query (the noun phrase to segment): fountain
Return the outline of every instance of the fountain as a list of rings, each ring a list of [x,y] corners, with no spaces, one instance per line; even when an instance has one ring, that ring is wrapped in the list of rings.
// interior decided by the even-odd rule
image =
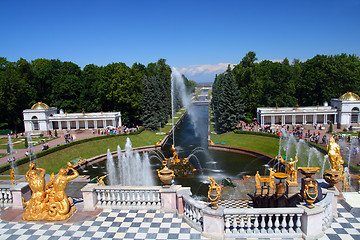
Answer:
[[[151,186],[155,185],[154,183],[153,176],[154,174],[150,166],[148,154],[144,153],[141,158],[139,153],[133,151],[132,144],[129,138],[127,138],[125,146],[125,153],[122,153],[120,148],[118,145],[117,152],[117,164],[111,153],[108,148],[107,156],[106,167],[108,175],[108,180],[110,185],[135,186]]]
[[[15,158],[13,156],[14,151],[13,146],[12,140],[10,135],[8,133],[8,148],[9,160],[8,160],[10,164],[12,170],[13,169],[15,168]]]

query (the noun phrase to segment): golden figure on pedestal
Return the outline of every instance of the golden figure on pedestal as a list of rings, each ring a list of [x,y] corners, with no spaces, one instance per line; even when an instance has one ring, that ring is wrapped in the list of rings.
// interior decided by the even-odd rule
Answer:
[[[15,175],[13,167],[10,172],[10,176],[12,184],[13,185],[15,185]]]
[[[23,220],[49,220],[53,221],[60,220],[64,220],[68,218],[73,214],[75,210],[72,199],[65,194],[67,183],[79,176],[79,174],[68,161],[67,165],[68,169],[61,168],[57,176],[53,174],[50,176],[50,180],[45,186],[45,170],[41,168],[36,168],[35,163],[30,163],[30,168],[26,173],[25,177],[32,191],[32,195],[29,201],[23,203],[26,207],[25,212],[22,217]],[[68,175],[70,169],[74,174]]]
[[[340,146],[336,143],[334,138],[332,137],[330,137],[329,143],[327,146],[328,158],[331,165],[331,170],[340,172],[341,176],[343,175],[343,167],[342,165],[344,162],[340,154]]]
[[[208,193],[208,197],[212,205],[211,209],[217,209],[217,203],[219,202],[221,194],[221,187],[216,182],[214,178],[212,177],[208,177],[208,179],[206,179],[211,181],[209,187]]]
[[[298,161],[297,155],[296,157],[295,155],[295,159],[294,161],[291,157],[289,162],[287,162],[286,171],[288,175],[288,181],[292,183],[297,183],[297,170],[295,169],[295,165]]]

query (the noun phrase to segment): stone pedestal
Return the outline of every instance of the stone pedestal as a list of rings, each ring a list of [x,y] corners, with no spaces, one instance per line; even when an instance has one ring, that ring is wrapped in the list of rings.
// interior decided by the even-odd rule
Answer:
[[[13,184],[10,188],[11,194],[12,192],[13,203],[12,207],[15,209],[22,209],[23,207],[23,202],[22,198],[24,198],[25,201],[28,201],[30,199],[31,195],[31,190],[28,183],[26,182],[21,182],[14,185]]]
[[[299,192],[298,187],[298,186],[297,182],[292,182],[288,181],[286,182],[288,193],[288,197],[290,197]]]
[[[223,218],[224,212],[224,207],[220,206],[215,210],[214,210],[208,207],[203,209],[203,235],[206,236],[210,237],[213,239],[223,239],[224,233],[224,216]]]
[[[88,210],[92,211],[96,209],[97,199],[96,195],[95,188],[97,185],[98,184],[88,184],[82,188],[81,191],[83,195],[84,210]]]
[[[345,209],[351,213],[354,213],[359,214],[360,212],[360,194],[357,192],[344,192],[343,194],[344,200],[341,200],[341,204],[343,205]]]
[[[324,233],[322,229],[322,224],[323,220],[322,218],[324,210],[324,208],[318,206],[314,206],[316,207],[310,209],[302,205],[298,207],[304,208],[305,212],[301,218],[301,229],[304,235],[303,237],[304,239],[313,240],[318,239],[324,235]]]
[[[187,195],[191,196],[192,195],[190,187],[181,187],[176,191],[177,199],[177,206],[178,214],[181,215],[184,213],[184,202],[183,195]]]
[[[177,190],[181,188],[181,186],[179,185],[173,185],[171,186],[166,188],[162,187],[160,189],[161,201],[161,205],[162,209],[171,209],[176,210],[177,208]]]

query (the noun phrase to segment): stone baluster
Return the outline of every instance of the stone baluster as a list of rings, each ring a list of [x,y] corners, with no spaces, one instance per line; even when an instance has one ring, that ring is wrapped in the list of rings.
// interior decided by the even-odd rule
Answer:
[[[288,221],[289,230],[288,228],[289,233],[295,233],[294,228],[294,223],[293,218],[295,214],[289,214],[289,223]]]
[[[261,222],[260,226],[261,226],[260,232],[264,234],[265,234],[267,233],[266,228],[266,224],[265,219],[267,215],[268,214],[261,214]]]
[[[268,228],[267,232],[270,233],[274,233],[274,230],[272,229],[273,225],[272,218],[273,218],[273,214],[268,214],[268,225],[267,223]]]
[[[247,215],[247,232],[248,234],[252,234],[254,232],[252,230],[251,215]]]
[[[301,228],[301,218],[302,214],[296,214],[297,218],[296,225],[295,229],[296,233],[302,233]]]
[[[259,223],[258,219],[259,221],[258,217],[259,219],[259,214],[254,214],[255,221],[254,222],[254,233],[258,233],[256,234],[260,233],[259,228]]]
[[[231,233],[230,226],[230,221],[231,215],[226,215],[225,218],[226,219],[225,226],[225,233]]]
[[[288,233],[287,228],[286,230],[287,225],[286,218],[287,214],[283,214],[282,216],[283,216],[281,227],[282,227],[281,232],[284,233]]]
[[[232,218],[233,216],[232,220],[233,218],[233,225],[232,223],[233,228],[232,233],[237,234],[238,233],[237,226],[237,215],[233,215]]]
[[[241,218],[240,223],[240,234],[245,234],[245,220],[244,222],[245,215],[240,215]]]
[[[279,228],[280,226],[279,218],[280,214],[275,214],[275,224],[274,222],[275,229],[275,233],[280,233],[281,232]]]

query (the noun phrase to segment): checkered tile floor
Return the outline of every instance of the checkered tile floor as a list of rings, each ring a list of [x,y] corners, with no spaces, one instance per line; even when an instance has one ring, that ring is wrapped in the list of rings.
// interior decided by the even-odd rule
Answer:
[[[30,239],[48,239],[91,240],[127,239],[208,239],[201,236],[200,232],[193,229],[186,223],[181,218],[177,218],[175,214],[169,213],[164,213],[154,210],[115,210],[105,209],[102,213],[92,220],[73,224],[39,223],[9,222],[0,221],[0,239],[3,240],[17,239],[21,240]]]
[[[252,200],[248,199],[244,199],[240,200],[241,199],[237,200],[220,200],[218,204],[219,206],[223,206],[227,208],[253,208],[253,205]]]
[[[175,214],[169,213],[164,213],[154,210],[118,210],[104,209],[104,211],[96,217],[88,221],[70,224],[49,223],[27,222],[5,222],[0,220],[0,240],[25,239],[39,239],[84,240],[92,240],[129,239],[206,239],[197,231],[193,229],[180,218],[177,218]],[[344,209],[341,204],[338,204],[338,213],[339,217],[334,220],[330,228],[326,230],[325,235],[319,240],[332,240],[339,239],[360,240],[360,214],[351,214]]]
[[[347,211],[341,204],[337,204],[338,212],[338,218],[334,219],[334,220],[330,228],[328,228],[325,232],[326,236],[325,234],[320,240],[338,240],[342,239],[351,240],[360,240],[360,214],[352,214],[348,212]]]

